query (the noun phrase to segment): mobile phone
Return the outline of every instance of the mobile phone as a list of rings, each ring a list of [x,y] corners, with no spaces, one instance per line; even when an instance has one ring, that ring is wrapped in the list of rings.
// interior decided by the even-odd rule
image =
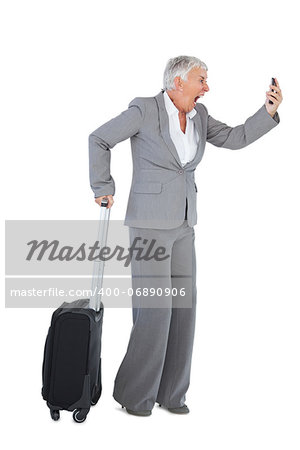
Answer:
[[[272,85],[276,86],[275,78],[272,77],[271,82]],[[269,99],[269,104],[273,104],[274,103],[270,100]],[[272,91],[274,92],[273,88]]]

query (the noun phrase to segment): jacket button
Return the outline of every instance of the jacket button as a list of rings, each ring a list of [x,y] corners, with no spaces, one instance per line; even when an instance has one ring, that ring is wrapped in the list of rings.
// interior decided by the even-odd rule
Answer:
[[[179,175],[180,174],[183,174],[183,170],[178,170]]]

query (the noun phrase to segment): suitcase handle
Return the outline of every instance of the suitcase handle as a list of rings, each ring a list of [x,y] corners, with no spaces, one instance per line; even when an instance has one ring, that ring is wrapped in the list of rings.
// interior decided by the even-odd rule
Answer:
[[[101,295],[100,291],[102,287],[103,279],[104,268],[105,262],[101,260],[95,260],[93,268],[92,287],[91,286],[92,293],[89,304],[90,308],[91,308],[98,312],[101,307]],[[99,246],[101,249],[106,246],[107,238],[108,227],[110,214],[110,208],[107,208],[108,203],[108,199],[103,198],[101,202],[100,212],[100,216],[98,230],[98,236]]]
[[[101,200],[101,207],[107,206],[108,202],[108,200],[109,199],[105,198]]]

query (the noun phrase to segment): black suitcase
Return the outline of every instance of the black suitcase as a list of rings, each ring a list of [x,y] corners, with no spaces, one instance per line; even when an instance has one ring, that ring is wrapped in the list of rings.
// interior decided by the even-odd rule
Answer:
[[[104,308],[99,292],[102,286],[104,265],[104,261],[95,261],[92,288],[96,295],[88,299],[83,299],[68,303],[64,303],[53,313],[51,323],[45,343],[42,376],[43,385],[42,390],[43,399],[47,401],[52,419],[57,421],[60,417],[60,410],[73,411],[73,419],[78,423],[84,422],[91,406],[97,403],[101,395],[102,390],[101,375],[101,340]],[[107,232],[110,210],[107,206],[107,202],[105,199],[101,204],[100,212],[99,241],[101,248],[106,245]]]

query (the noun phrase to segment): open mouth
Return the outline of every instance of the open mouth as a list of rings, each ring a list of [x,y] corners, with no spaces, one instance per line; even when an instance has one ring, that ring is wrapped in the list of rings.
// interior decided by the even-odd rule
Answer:
[[[194,106],[195,106],[197,101],[200,97],[201,96],[196,96],[194,100]]]

